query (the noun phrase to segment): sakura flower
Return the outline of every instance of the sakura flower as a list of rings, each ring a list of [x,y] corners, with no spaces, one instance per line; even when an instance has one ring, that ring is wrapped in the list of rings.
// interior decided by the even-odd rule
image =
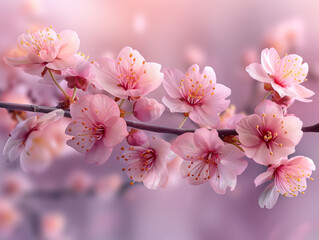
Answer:
[[[241,147],[245,150],[245,154],[249,157],[254,159],[257,163],[265,165],[274,164],[282,157],[287,156],[295,151],[295,147],[299,142],[302,137],[303,133],[301,129],[303,124],[301,120],[294,116],[284,116],[281,107],[275,103],[269,100],[265,100],[257,106],[255,110],[255,114],[245,117],[237,124],[236,130],[239,135],[239,139],[241,143]]]
[[[199,124],[205,124],[211,126],[217,126],[219,122],[219,118],[218,113],[224,111],[228,106],[230,101],[224,99],[231,94],[230,89],[221,84],[217,84],[214,70],[210,67],[205,67],[203,73],[199,73],[199,65],[192,65],[186,74],[184,74],[180,71],[176,69],[166,69],[164,72],[165,76],[163,84],[168,94],[162,100],[165,105],[173,112],[189,113],[190,119]]]
[[[218,127],[218,129],[232,129],[236,128],[238,122],[244,117],[245,117],[245,114],[241,113],[234,113],[236,112],[236,108],[234,105],[230,105],[221,115],[220,113],[220,123]]]
[[[145,144],[148,140],[148,138],[144,131],[132,128],[129,134],[126,138],[128,144],[132,146],[140,146]]]
[[[20,156],[21,168],[25,171],[41,171],[45,169],[51,163],[51,159],[54,153],[55,147],[54,149],[55,142],[46,135],[46,130],[48,129],[49,125],[54,123],[64,116],[64,111],[59,109],[46,114],[39,118],[36,116],[31,117],[19,123],[13,131],[12,131],[8,140],[4,147],[3,153],[6,161],[12,161],[16,159]]]
[[[0,236],[1,236],[7,239],[17,228],[19,223],[21,219],[21,214],[9,201],[2,199],[0,199]]]
[[[57,212],[46,212],[48,213],[44,213],[41,217],[41,232],[43,236],[44,239],[52,240],[55,239],[60,239],[60,238],[65,230],[66,224],[66,220],[65,216],[61,213]]]
[[[67,189],[75,193],[84,193],[92,186],[93,180],[92,176],[88,173],[84,171],[78,170],[76,170],[70,174],[66,181],[66,189]]]
[[[278,93],[281,98],[287,96],[303,102],[310,102],[313,100],[305,99],[314,95],[314,92],[306,88],[300,84],[306,81],[306,76],[308,72],[308,63],[302,63],[303,59],[299,56],[294,54],[288,55],[281,60],[276,50],[273,48],[269,49],[267,48],[262,51],[261,56],[261,64],[255,63],[250,64],[246,69],[250,76],[255,79],[264,83],[265,83],[265,87]]]
[[[218,136],[216,129],[209,130],[205,128],[196,129],[195,133],[186,133],[178,137],[172,145],[171,149],[183,159],[184,161],[181,166],[182,177],[187,179],[190,184],[202,184],[208,181],[216,193],[223,194],[225,193],[228,186],[232,192],[236,185],[237,179],[237,175],[239,175],[247,168],[247,161],[242,159],[244,156],[243,152],[231,144],[224,144],[222,140]]]
[[[280,159],[278,163],[271,165],[270,163],[268,170],[265,172],[260,174],[254,181],[256,186],[258,186],[268,181],[273,180],[265,189],[261,195],[259,199],[259,204],[261,208],[267,207],[265,208],[271,209],[275,205],[280,193],[284,196],[290,197],[297,196],[300,191],[303,195],[307,186],[306,179],[309,178],[312,180],[310,177],[315,168],[314,162],[309,158],[301,156],[296,156],[289,159],[286,157]]]
[[[96,69],[96,80],[95,85],[117,97],[130,100],[139,98],[144,96],[159,87],[163,79],[163,74],[160,72],[161,68],[161,64],[146,62],[142,55],[136,50],[129,47],[124,47],[121,51],[116,59],[108,58],[101,58],[97,60]]]
[[[24,194],[33,189],[33,186],[29,179],[24,175],[16,172],[9,172],[5,174],[4,174],[1,182],[1,192],[3,196],[10,198],[15,198],[20,197]]]
[[[127,162],[127,168],[123,168],[122,170],[125,171],[132,181],[143,182],[146,188],[150,189],[165,188],[168,178],[167,162],[168,162],[171,152],[169,143],[161,139],[150,139],[147,143],[142,146],[130,147],[125,151],[121,157]]]
[[[4,60],[9,65],[22,67],[25,72],[36,75],[43,76],[45,75],[47,69],[51,69],[57,71],[63,70],[73,65],[74,58],[73,56],[77,51],[79,47],[80,41],[77,35],[74,31],[66,30],[58,34],[52,28],[47,28],[41,31],[39,30],[33,33],[29,33],[20,35],[17,42],[18,48],[12,56],[5,57]]]
[[[68,126],[65,131],[67,135],[73,136],[73,138],[67,141],[67,144],[79,152],[86,154],[86,161],[89,163],[104,164],[108,159],[112,151],[114,146],[118,144],[127,136],[126,123],[124,119],[120,117],[120,111],[117,104],[110,98],[101,94],[97,94],[95,95],[87,95],[82,97],[75,103],[70,105],[70,110],[73,121]]]
[[[138,99],[134,102],[133,107],[133,115],[139,120],[144,122],[153,121],[157,120],[163,113],[165,109],[165,106],[154,99],[150,98],[144,98],[146,97]]]
[[[102,200],[110,200],[119,192],[121,187],[123,184],[123,180],[122,176],[116,173],[112,173],[114,174],[109,174],[102,177],[97,180],[94,185],[94,191],[98,197]]]
[[[75,66],[64,71],[63,75],[66,75],[65,79],[68,83],[67,86],[72,89],[72,88],[76,88],[75,87],[84,91],[86,91],[90,83],[91,83],[95,76],[94,76],[92,64],[87,61],[88,60],[84,58],[84,54],[83,56],[77,55],[76,58]]]

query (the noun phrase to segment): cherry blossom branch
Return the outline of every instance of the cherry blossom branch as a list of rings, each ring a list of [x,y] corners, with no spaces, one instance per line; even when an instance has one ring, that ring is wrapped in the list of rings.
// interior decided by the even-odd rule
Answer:
[[[134,121],[126,120],[127,126],[153,132],[161,133],[165,133],[179,135],[189,132],[194,132],[196,129],[183,129],[167,127],[159,126],[152,125]],[[4,102],[0,102],[0,108],[4,108],[8,110],[16,110],[33,112],[48,113],[57,109],[55,107],[37,106],[39,105],[20,104]],[[226,136],[237,135],[237,132],[233,129],[218,129],[217,131],[221,137]],[[304,127],[302,129],[303,132],[319,132],[319,123],[313,125]],[[70,118],[71,116],[69,111],[64,110],[64,116]]]

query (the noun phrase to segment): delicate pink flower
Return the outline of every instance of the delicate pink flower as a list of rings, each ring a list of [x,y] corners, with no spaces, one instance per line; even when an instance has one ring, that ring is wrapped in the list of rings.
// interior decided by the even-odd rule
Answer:
[[[101,58],[97,60],[96,69],[96,80],[95,85],[117,97],[125,99],[134,99],[145,96],[145,95],[159,87],[163,79],[163,75],[160,71],[161,69],[161,65],[156,63],[148,63],[138,51],[126,46],[121,51],[116,59],[108,58]]]
[[[39,30],[33,33],[21,34],[18,39],[18,50],[11,56],[4,57],[4,61],[10,65],[15,66],[19,66],[23,68],[25,72],[36,75],[43,76],[46,72],[46,68],[59,71],[59,70],[63,70],[73,65],[74,59],[74,55],[77,51],[79,47],[80,41],[77,35],[74,31],[66,30],[58,34],[52,28],[47,28],[41,31]]]
[[[63,72],[63,75],[65,75],[65,79],[68,83],[67,87],[71,88],[71,89],[75,87],[84,91],[86,91],[90,83],[94,80],[95,76],[93,72],[93,69],[92,64],[87,61],[88,60],[84,58],[84,55],[80,56],[81,55],[77,55],[76,58],[75,66],[71,68],[70,68]]]
[[[29,179],[26,176],[26,175],[15,172],[8,172],[3,175],[3,177],[1,185],[1,192],[3,196],[11,198],[21,197],[24,194],[33,189],[33,186]]]
[[[142,146],[130,147],[128,149],[121,157],[127,162],[127,168],[121,169],[126,172],[129,177],[134,181],[139,182],[143,182],[145,186],[150,189],[165,188],[168,178],[167,164],[171,152],[169,143],[161,139],[150,139],[147,143]]]
[[[62,214],[58,212],[50,212],[43,214],[43,215],[41,219],[41,232],[44,239],[58,239],[62,236],[65,229],[66,224],[66,220],[63,214]]]
[[[272,97],[272,101],[278,104],[279,105],[285,110],[293,104],[295,100],[295,98],[293,98],[286,96],[281,98],[277,92],[275,92]]]
[[[94,185],[94,190],[98,197],[103,200],[109,200],[113,198],[119,191],[123,183],[123,179],[121,175],[117,174],[113,173],[115,174],[108,174],[103,177],[99,178]]]
[[[301,129],[302,127],[302,121],[298,118],[294,116],[283,116],[283,112],[280,106],[269,100],[265,100],[257,106],[255,110],[255,114],[245,117],[238,123],[236,130],[239,135],[239,139],[247,156],[254,159],[257,163],[265,165],[274,164],[282,157],[287,156],[295,151],[295,147],[299,142],[302,137],[303,133]]]
[[[165,106],[154,99],[150,98],[144,98],[146,97],[138,99],[134,102],[133,107],[133,113],[135,117],[139,120],[144,122],[153,121],[157,120],[163,113],[165,109]]]
[[[240,120],[245,117],[245,114],[242,113],[236,114],[236,108],[234,105],[230,105],[221,115],[220,113],[220,123],[218,127],[218,129],[232,129],[236,128],[237,125]]]
[[[66,129],[66,134],[74,137],[66,142],[67,144],[79,152],[86,154],[86,161],[89,163],[104,164],[108,159],[112,151],[114,146],[118,144],[127,136],[126,123],[124,119],[120,117],[120,112],[117,104],[110,98],[101,94],[97,94],[95,95],[87,95],[82,97],[75,103],[70,106],[71,115],[73,120]]]
[[[189,113],[190,119],[199,124],[204,124],[212,126],[217,126],[219,122],[219,118],[218,114],[226,109],[230,101],[224,99],[231,94],[230,89],[221,84],[217,84],[214,70],[210,67],[205,67],[203,73],[199,73],[199,65],[192,65],[185,74],[176,69],[166,69],[164,72],[165,76],[163,84],[168,94],[162,100],[165,105],[173,112]]]
[[[84,193],[92,186],[93,180],[92,176],[88,173],[84,171],[78,170],[76,170],[70,174],[66,181],[66,188],[71,191],[75,193]]]
[[[16,127],[11,133],[9,138],[4,148],[3,153],[6,161],[12,161],[16,159],[20,156],[21,168],[25,171],[41,171],[45,169],[51,163],[51,159],[53,155],[54,147],[55,142],[51,139],[45,134],[47,129],[49,125],[57,121],[62,118],[64,114],[63,110],[55,110],[39,118],[36,116],[31,117],[19,123]]]
[[[237,179],[237,175],[239,175],[247,168],[247,161],[241,158],[244,157],[244,153],[234,146],[230,144],[224,144],[222,140],[218,136],[218,132],[214,129],[210,131],[206,128],[196,129],[195,133],[186,133],[178,137],[172,145],[171,149],[183,159],[185,160],[181,166],[182,177],[187,179],[190,184],[201,184],[208,181],[216,193],[223,194],[226,192],[228,186],[232,192],[236,185]]]
[[[306,76],[308,72],[308,64],[306,63],[302,64],[303,59],[300,56],[293,54],[286,56],[281,60],[276,50],[273,48],[269,49],[267,48],[262,51],[261,56],[261,64],[255,63],[250,64],[246,69],[251,77],[266,84],[267,88],[276,91],[281,98],[287,96],[305,102],[310,102],[313,100],[305,99],[314,95],[314,92],[306,88],[300,84],[306,80]]]
[[[265,207],[271,209],[275,204],[278,198],[279,194],[289,197],[297,196],[299,191],[303,194],[307,187],[306,178],[310,178],[310,176],[315,169],[314,162],[309,158],[301,156],[296,156],[287,160],[287,157],[282,158],[274,165],[270,164],[268,170],[256,177],[255,182],[256,187],[268,181],[273,180],[265,189],[261,195],[259,199],[259,204],[261,208]]]
[[[21,214],[14,207],[10,202],[3,199],[1,199],[0,202],[0,236],[5,237],[9,237],[15,230],[18,224],[21,219]]]
[[[128,144],[132,146],[140,146],[145,144],[148,140],[148,138],[144,131],[132,128],[129,134],[126,138]]]

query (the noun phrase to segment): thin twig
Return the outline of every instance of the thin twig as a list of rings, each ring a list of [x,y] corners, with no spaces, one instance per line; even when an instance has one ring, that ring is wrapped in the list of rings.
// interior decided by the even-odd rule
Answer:
[[[126,120],[127,126],[153,132],[180,135],[189,132],[193,132],[197,129],[183,129],[167,127],[159,126],[152,125],[134,121]],[[0,102],[0,108],[4,108],[8,110],[17,110],[33,112],[48,113],[57,109],[58,108],[50,107],[24,104],[20,104],[4,102]],[[232,135],[231,136],[237,135],[236,129],[217,129],[220,137]],[[311,126],[307,126],[302,128],[302,132],[319,132],[319,123],[318,123]],[[69,111],[64,110],[64,116],[70,118],[71,116]]]

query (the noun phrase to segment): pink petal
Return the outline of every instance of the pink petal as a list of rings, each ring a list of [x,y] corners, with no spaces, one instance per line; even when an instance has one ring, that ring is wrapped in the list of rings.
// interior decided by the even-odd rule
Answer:
[[[66,57],[62,59],[55,59],[51,62],[46,65],[49,68],[55,70],[64,70],[69,68],[73,68],[75,65],[77,56],[76,58],[75,54],[74,56]]]
[[[262,173],[258,175],[254,181],[256,187],[272,179],[274,172],[274,170],[272,169],[268,169],[267,171]]]
[[[177,137],[175,141],[172,143],[171,150],[181,157],[182,159],[189,160],[189,161],[192,160],[191,157],[194,157],[194,159],[202,154],[202,150],[198,148],[195,144],[193,139],[194,135],[194,133],[186,133]]]
[[[163,85],[166,91],[171,98],[180,98],[181,96],[181,94],[179,88],[181,81],[184,77],[184,74],[180,71],[176,69],[170,68],[168,68],[164,70],[164,78]]]
[[[255,63],[253,63],[246,67],[246,70],[253,79],[266,83],[270,83],[271,81],[271,80],[263,68],[261,64]]]
[[[195,145],[199,148],[204,152],[213,152],[218,151],[218,149],[224,146],[224,145],[223,141],[219,138],[218,133],[215,129],[212,129],[211,131],[205,128],[199,128],[201,129],[197,129],[194,134],[194,141]]]
[[[295,98],[300,101],[305,102],[312,102],[312,100],[310,99],[305,99],[308,98],[314,95],[315,93],[312,91],[301,85],[295,85],[293,90],[296,94],[297,96]]]
[[[95,121],[103,123],[114,117],[119,117],[120,115],[119,107],[118,106],[114,100],[107,96],[102,94],[96,94],[89,98],[89,109],[91,116]]]
[[[269,49],[267,48],[263,50],[261,54],[261,63],[264,70],[269,74],[273,76],[275,76],[276,71],[278,64],[278,60],[279,62],[280,58],[276,50],[273,48]]]
[[[276,115],[276,118],[281,119],[283,116],[283,111],[281,107],[277,104],[271,101],[266,99],[256,106],[255,110],[255,114],[257,114],[260,116],[262,116],[264,114],[267,116],[273,117],[273,115]]]
[[[210,181],[209,180],[210,184],[216,193],[221,194],[225,194],[226,192],[227,187],[229,187],[231,191],[233,191],[236,185],[237,181],[236,176],[233,172],[229,171],[226,167],[220,164],[219,164],[215,173],[212,177]]]
[[[276,203],[279,196],[279,193],[278,193],[274,182],[273,182],[269,184],[261,194],[258,201],[260,207],[262,208],[266,207],[268,209],[272,209],[275,204]]]
[[[231,172],[232,172],[236,175],[238,175],[240,174],[247,168],[248,164],[246,160],[242,159],[245,156],[243,152],[234,146],[230,144],[225,144],[225,145],[222,149],[222,155],[219,157],[221,158],[220,163],[222,165]]]
[[[256,128],[257,125],[261,127],[261,120],[259,116],[255,114],[243,118],[237,125],[237,126],[236,130],[239,135],[239,139],[241,143],[245,146],[250,147],[256,146],[256,145],[260,144],[259,134]]]
[[[9,65],[14,66],[19,66],[29,64],[32,62],[25,56],[21,56],[11,57],[4,56],[6,57],[3,57],[4,62]]]
[[[186,113],[191,112],[193,108],[187,103],[178,99],[172,98],[169,96],[164,96],[162,100],[163,103],[169,108],[170,112],[174,113],[175,112],[179,112]]]
[[[80,41],[76,32],[70,30],[67,30],[63,31],[59,34],[61,39],[61,46],[57,57],[61,59],[69,57],[74,55],[78,50],[80,45]]]
[[[99,140],[101,141],[97,141],[86,154],[86,162],[89,163],[94,163],[98,165],[101,165],[105,163],[109,158],[112,152],[113,148],[111,147],[109,148],[104,145],[103,141]]]
[[[106,147],[113,147],[123,141],[123,140],[128,134],[127,130],[127,126],[125,120],[122,118],[116,117],[112,117],[114,118],[110,118],[106,123],[105,121],[105,126],[109,126],[105,129],[105,133],[103,138],[103,142]]]
[[[95,84],[100,88],[108,92],[117,97],[125,99],[129,96],[128,95],[123,87],[119,86],[118,87],[119,82],[117,79],[120,74],[115,67],[117,63],[114,59],[108,58],[99,58],[94,66],[94,70],[95,70],[96,79],[94,83]]]

